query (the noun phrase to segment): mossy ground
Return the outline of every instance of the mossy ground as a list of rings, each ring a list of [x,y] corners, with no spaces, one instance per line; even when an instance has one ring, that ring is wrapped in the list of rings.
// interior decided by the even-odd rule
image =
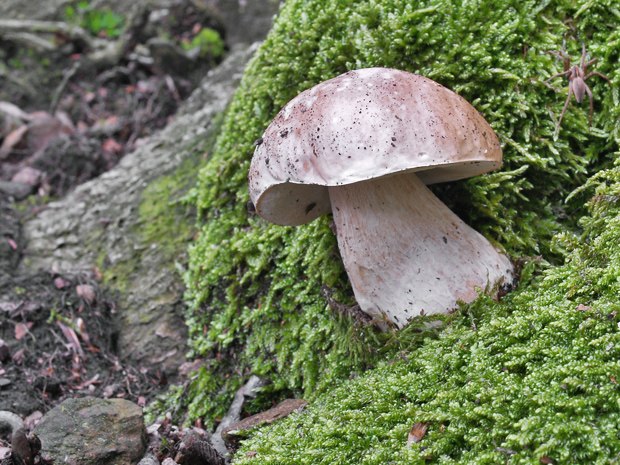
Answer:
[[[603,400],[616,388],[611,385],[594,392],[592,377],[609,379],[608,351],[596,353],[602,362],[591,376],[578,351],[556,362],[550,355],[563,356],[568,347],[593,349],[599,346],[590,344],[616,327],[594,300],[606,294],[616,276],[610,267],[605,284],[575,278],[574,288],[564,288],[558,277],[574,268],[553,268],[539,290],[537,278],[522,284],[520,290],[500,305],[483,296],[434,341],[417,350],[424,334],[410,328],[398,333],[380,334],[331,309],[320,289],[327,284],[343,306],[354,302],[327,217],[298,228],[275,227],[247,213],[247,173],[255,139],[259,137],[280,108],[301,91],[350,69],[377,66],[400,68],[432,78],[463,96],[483,114],[498,134],[504,150],[504,167],[497,173],[436,187],[435,191],[460,217],[505,249],[515,260],[542,257],[541,261],[558,265],[594,188],[588,187],[567,198],[595,172],[611,167],[618,150],[618,101],[620,34],[614,24],[620,17],[614,2],[450,0],[406,1],[288,0],[269,36],[248,67],[227,115],[213,155],[200,173],[198,186],[189,199],[198,207],[202,220],[201,232],[190,250],[190,265],[185,277],[191,307],[187,317],[193,353],[210,361],[184,396],[176,396],[192,417],[212,418],[223,414],[233,393],[250,371],[273,378],[275,390],[292,390],[320,404],[308,414],[316,420],[300,438],[283,441],[274,436],[251,443],[269,463],[291,463],[290,452],[295,447],[299,463],[316,463],[325,455],[324,463],[381,463],[429,456],[446,461],[497,461],[503,458],[493,447],[512,448],[528,460],[538,461],[536,454],[552,452],[562,459],[580,444],[574,438],[589,427],[589,418],[599,421],[604,412],[617,412],[617,406]],[[600,58],[595,68],[610,77],[612,86],[595,76],[588,80],[594,95],[594,121],[589,130],[587,104],[569,106],[558,134],[555,129],[567,94],[567,81],[543,82],[564,69],[561,62],[545,51],[564,49],[577,62],[584,41],[591,56]],[[567,407],[565,416],[583,427],[571,437],[546,401],[565,392],[576,393],[586,403]],[[415,421],[430,421],[427,450],[405,448],[407,428]],[[578,298],[566,304],[566,295],[591,288],[599,293],[586,302],[594,314],[575,311]],[[319,398],[318,394],[375,365],[379,368]],[[575,253],[596,236],[593,232],[573,245]],[[536,380],[534,395],[524,391],[524,379]],[[383,360],[398,355],[413,361],[389,364]],[[479,408],[475,402],[477,392],[485,393]],[[450,386],[461,393],[452,403]],[[554,367],[566,371],[561,383]],[[590,457],[594,446],[578,449]],[[564,243],[552,239],[564,230]],[[356,412],[343,421],[342,411]],[[591,252],[608,254],[604,246]],[[527,356],[534,335],[534,352]],[[526,437],[511,429],[516,424]],[[583,375],[583,383],[569,380]]]
[[[360,463],[364,464],[465,463],[469,464],[524,463],[601,464],[613,463],[620,453],[620,304],[617,297],[620,291],[620,252],[614,246],[620,239],[620,169],[616,168],[594,179],[591,184],[599,184],[597,194],[590,202],[591,215],[583,218],[585,232],[580,241],[569,235],[562,236],[568,252],[566,265],[548,268],[542,280],[521,288],[500,304],[485,295],[462,310],[437,340],[429,340],[419,349],[380,363],[378,367],[320,396],[306,410],[261,432],[245,443],[235,463],[306,464]],[[427,433],[420,442],[407,446],[408,432],[417,421],[428,424]],[[248,451],[258,452],[251,458],[243,458]]]

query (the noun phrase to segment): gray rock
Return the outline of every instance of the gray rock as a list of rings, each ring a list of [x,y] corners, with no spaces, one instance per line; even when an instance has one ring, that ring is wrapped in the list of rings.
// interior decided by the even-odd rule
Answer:
[[[12,181],[0,181],[0,192],[12,198],[16,201],[20,201],[24,199],[30,195],[33,191],[33,187],[30,185],[22,182]]]
[[[33,431],[41,441],[41,456],[52,464],[81,465],[87,463],[94,465],[128,465],[137,463],[145,453],[146,443],[146,432],[141,409],[138,405],[123,399],[106,400],[89,397],[77,399],[69,399],[45,414]]]

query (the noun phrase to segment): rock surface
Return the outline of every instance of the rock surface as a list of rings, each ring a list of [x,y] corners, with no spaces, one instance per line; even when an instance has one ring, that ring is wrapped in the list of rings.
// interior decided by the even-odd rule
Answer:
[[[53,464],[81,465],[87,463],[94,465],[127,465],[138,462],[144,454],[146,446],[146,432],[141,408],[134,403],[121,399],[106,400],[89,397],[75,399],[69,399],[47,413],[35,428],[34,432],[42,442],[41,456]]]
[[[18,271],[26,273],[41,269],[63,272],[90,271],[96,266],[103,272],[105,284],[119,294],[118,316],[120,321],[119,351],[122,359],[161,366],[162,371],[172,374],[184,360],[186,331],[183,321],[183,285],[175,266],[176,261],[182,261],[188,242],[192,239],[194,221],[184,207],[171,207],[169,203],[186,192],[192,186],[197,164],[206,152],[216,130],[215,117],[224,110],[240,78],[245,65],[255,50],[254,46],[231,52],[226,60],[209,74],[187,103],[190,112],[182,110],[169,126],[132,153],[125,156],[117,166],[100,177],[82,185],[63,199],[49,204],[45,210],[24,225],[23,232],[27,250]],[[177,182],[178,186],[169,190],[169,184]],[[177,172],[183,164],[184,173]]]

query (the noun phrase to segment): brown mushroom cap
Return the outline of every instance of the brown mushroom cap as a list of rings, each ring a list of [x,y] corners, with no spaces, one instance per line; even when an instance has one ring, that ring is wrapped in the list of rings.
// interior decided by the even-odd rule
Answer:
[[[282,225],[301,225],[331,211],[328,187],[350,184],[375,178],[413,172],[426,184],[456,180],[481,174],[499,168],[502,162],[502,151],[496,135],[491,127],[472,105],[455,93],[427,78],[400,70],[385,68],[371,68],[351,71],[306,90],[288,103],[268,127],[255,151],[249,173],[250,198],[254,202],[258,214],[271,222]]]

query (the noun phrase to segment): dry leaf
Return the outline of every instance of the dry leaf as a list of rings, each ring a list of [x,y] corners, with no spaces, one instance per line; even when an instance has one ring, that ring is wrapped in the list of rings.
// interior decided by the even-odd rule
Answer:
[[[6,101],[0,101],[0,112],[13,117],[20,120],[27,121],[31,118],[29,114],[22,110],[22,109],[11,103]]]
[[[9,447],[0,446],[0,460],[3,460],[8,457],[11,451],[11,448]]]
[[[84,320],[80,317],[79,317],[75,320],[75,324],[79,332],[82,339],[87,345],[92,346],[88,333],[86,332]]]
[[[5,137],[0,148],[0,161],[7,157],[10,153],[12,149],[21,144],[24,140],[25,135],[28,130],[28,126],[24,125],[12,131]]]
[[[540,459],[540,463],[547,464],[554,464],[557,462],[545,455],[543,455]]]
[[[77,295],[81,297],[91,305],[95,302],[96,295],[93,287],[89,285],[85,284],[86,285],[76,285],[76,291]]]
[[[99,267],[95,266],[93,268],[93,278],[99,281],[103,279],[103,276],[99,269]]]
[[[616,377],[610,376],[610,380],[613,384],[617,384],[617,380],[614,378]]]
[[[108,138],[103,144],[102,148],[104,151],[116,154],[120,154],[124,147],[113,138]]]
[[[58,321],[57,323],[66,339],[68,340],[69,344],[73,351],[77,354],[84,355],[84,353],[82,349],[76,333],[72,328],[68,326],[63,324],[62,322]]]
[[[27,333],[28,332],[28,328],[23,324],[19,323],[15,325],[15,339],[18,340],[22,339]]]
[[[11,358],[16,364],[20,364],[21,362],[22,357],[25,352],[25,348],[22,348],[13,354]]]
[[[28,131],[26,135],[26,145],[29,151],[33,153],[47,145],[50,140],[57,137],[62,134],[70,134],[73,132],[71,128],[66,127],[59,118],[43,111],[39,111],[31,114],[31,119],[28,124]]]
[[[407,447],[410,448],[413,443],[417,443],[422,440],[426,433],[427,429],[429,425],[428,423],[423,423],[419,422],[414,424],[410,431],[408,436]]]
[[[60,277],[56,277],[54,280],[54,284],[57,289],[62,289],[70,285],[70,282]]]
[[[19,170],[11,179],[14,182],[19,182],[28,185],[32,187],[38,186],[41,180],[42,175],[43,175],[42,171],[36,169],[31,167],[26,166]]]

